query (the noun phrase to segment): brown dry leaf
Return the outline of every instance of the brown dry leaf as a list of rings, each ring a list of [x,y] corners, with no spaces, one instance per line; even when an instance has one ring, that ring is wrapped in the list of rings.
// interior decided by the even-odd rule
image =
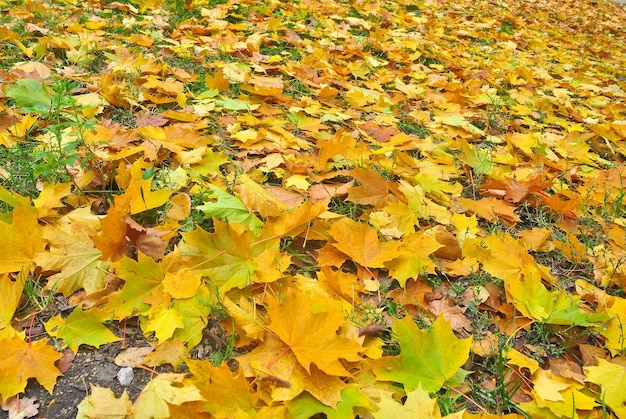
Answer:
[[[443,318],[447,320],[454,331],[459,333],[464,336],[468,336],[468,333],[472,331],[472,326],[471,322],[464,314],[466,309],[457,305],[447,299],[436,299],[428,303],[428,309],[433,315],[438,316],[443,315]]]
[[[469,210],[477,214],[489,222],[493,222],[499,219],[508,224],[513,225],[521,220],[518,215],[514,212],[517,208],[516,206],[495,198],[485,198],[475,201],[465,198],[455,198],[453,201],[465,209]]]
[[[40,62],[34,61],[30,61],[16,65],[11,69],[11,73],[20,78],[32,78],[40,81],[45,80],[51,77],[52,73],[48,67],[44,64]]]
[[[114,361],[117,366],[124,367],[130,367],[135,368],[143,364],[143,361],[146,356],[154,350],[154,348],[150,346],[145,347],[133,347],[125,349],[121,353],[117,355]]]
[[[38,401],[36,398],[20,397],[14,396],[2,403],[2,410],[7,411],[9,419],[22,419],[29,418],[35,416],[39,413],[39,404],[34,402]]]
[[[348,194],[354,182],[355,181],[350,181],[352,182],[337,184],[316,184],[311,186],[307,191],[312,201],[315,203],[322,201],[327,201],[334,197],[346,195]]]

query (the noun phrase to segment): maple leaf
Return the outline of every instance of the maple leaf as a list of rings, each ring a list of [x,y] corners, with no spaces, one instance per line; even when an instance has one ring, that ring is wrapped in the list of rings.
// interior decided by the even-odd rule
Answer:
[[[403,384],[407,392],[415,391],[420,385],[429,392],[436,392],[457,372],[467,359],[471,345],[472,338],[458,339],[442,316],[438,317],[429,329],[421,331],[410,317],[406,316],[405,318],[396,320],[392,329],[397,334],[401,350],[400,355],[373,361],[374,371],[378,379],[393,381]]]
[[[13,99],[18,106],[27,110],[48,111],[52,103],[52,96],[50,92],[51,89],[43,82],[30,78],[17,80],[7,91],[7,95]]]
[[[346,254],[356,262],[365,267],[376,268],[383,268],[385,263],[401,255],[398,250],[401,244],[400,242],[381,242],[378,238],[377,231],[370,227],[366,224],[357,222],[347,218],[343,218],[333,223],[328,232],[337,243],[331,243],[333,247]]]
[[[389,189],[385,180],[375,171],[371,169],[355,168],[350,171],[349,174],[355,177],[359,182],[361,186],[354,186],[349,189],[347,200],[364,205],[371,205],[375,208],[383,207],[387,202]]]
[[[163,188],[154,189],[153,185],[154,169],[150,163],[138,158],[129,168],[121,166],[117,175],[116,180],[121,188],[125,188],[124,194],[115,196],[114,201],[114,205],[119,211],[123,217],[127,214],[136,214],[159,207],[166,203],[174,191]]]
[[[531,378],[533,385],[532,393],[533,397],[532,403],[548,409],[557,417],[564,417],[570,415],[572,411],[579,409],[583,411],[588,410],[592,410],[597,404],[594,398],[585,393],[584,385],[574,380],[569,380],[553,374],[550,370],[538,369]],[[524,404],[520,404],[523,409]]]
[[[217,197],[217,201],[213,203],[210,202],[196,207],[196,209],[200,210],[208,217],[214,217],[224,222],[230,221],[235,222],[254,230],[259,230],[263,223],[248,210],[246,206],[237,198],[215,186],[211,185],[210,188]]]
[[[164,342],[171,338],[177,329],[183,329],[184,325],[181,314],[175,309],[165,309],[154,312],[144,327],[144,332],[154,332],[155,336],[160,343]]]
[[[91,310],[85,311],[80,304],[70,314],[67,318],[63,319],[58,315],[52,318],[45,323],[46,330],[49,335],[62,339],[75,354],[81,344],[86,344],[91,346],[98,347],[103,344],[114,342],[120,340],[107,328],[102,324],[106,319],[106,314]]]
[[[97,217],[91,214],[89,208],[79,208],[57,220],[54,224],[47,226],[43,229],[43,235],[49,244],[46,250],[38,253],[34,259],[37,264],[45,270],[59,272],[48,276],[47,289],[62,293],[67,296],[82,288],[89,294],[99,291],[104,287],[108,263],[100,260],[102,253],[94,247],[90,236],[96,232],[100,223]]]
[[[127,417],[131,414],[132,403],[126,391],[125,390],[118,399],[115,395],[112,390],[91,384],[91,393],[82,400],[78,405],[77,419],[105,418],[110,419],[122,419]]]
[[[206,402],[202,403],[201,411],[210,413],[217,417],[249,417],[255,414],[258,396],[251,391],[249,384],[241,370],[232,372],[226,364],[219,366],[213,366],[205,362],[194,360],[185,361],[193,376],[193,380]]]
[[[248,209],[256,211],[263,217],[276,216],[280,215],[281,211],[285,209],[285,205],[279,201],[270,194],[260,185],[253,180],[246,174],[242,175],[236,188],[241,197],[241,199]]]
[[[263,391],[268,392],[274,401],[291,401],[304,391],[309,393],[325,406],[335,407],[341,399],[341,392],[347,387],[340,377],[329,375],[321,371],[313,363],[309,373],[300,363],[292,350],[281,340],[269,334],[259,346],[249,353],[237,358],[247,377],[255,377],[258,387]]]
[[[190,270],[196,270],[204,272],[218,287],[222,295],[233,288],[242,288],[254,282],[272,282],[281,277],[282,271],[289,265],[288,256],[280,254],[280,239],[275,236],[265,237],[263,233],[259,236],[235,223],[225,223],[214,221],[215,233],[209,233],[201,229],[197,229],[183,234],[183,242],[179,247],[181,255],[185,258]]]
[[[162,284],[165,274],[162,270],[160,265],[151,258],[139,253],[137,261],[131,259],[126,257],[120,261],[113,264],[116,274],[125,281],[123,287],[111,295],[106,306],[106,310],[112,313],[114,318],[119,319],[123,319],[133,315],[146,313],[150,308],[146,298],[163,291]]]
[[[509,281],[505,284],[505,288],[512,297],[514,305],[525,316],[547,324],[553,324],[579,326],[589,326],[595,323],[603,325],[610,317],[605,313],[589,313],[580,309],[584,308],[580,296],[570,295],[560,290],[549,292],[542,283],[538,271],[534,269],[522,268],[523,278],[515,281]]]
[[[262,340],[265,333],[264,327],[258,321],[254,307],[244,298],[242,296],[236,305],[229,297],[224,297],[223,303],[229,314],[233,319],[238,329],[243,331],[243,334],[239,333],[240,339],[244,335],[252,340]]]
[[[4,403],[1,403],[2,407],[2,410],[8,411],[8,417],[12,419],[23,419],[36,416],[38,413],[39,403],[36,403],[37,399],[36,398],[20,397],[16,396],[9,399]]]
[[[184,343],[176,339],[170,339],[170,340],[160,343],[155,350],[150,352],[142,359],[141,363],[147,366],[155,367],[169,364],[176,369],[180,367],[185,360],[189,360],[191,357],[187,348]]]
[[[11,321],[15,312],[19,305],[26,280],[26,275],[23,270],[14,280],[8,273],[0,274],[0,330],[4,329],[11,324]]]
[[[435,273],[435,263],[428,257],[443,246],[439,243],[434,235],[427,235],[422,231],[410,235],[403,240],[399,250],[400,252],[399,256],[383,264],[389,269],[389,271],[392,277],[398,281],[401,287],[405,286],[408,279],[416,278],[420,275],[428,273]]]
[[[313,203],[313,200],[308,200],[301,205],[287,210],[283,210],[277,217],[270,217],[267,227],[268,234],[279,236],[289,236],[293,237],[298,235],[311,225],[312,221],[316,219],[321,214],[327,210],[328,206],[327,202],[321,202]]]
[[[127,235],[127,225],[125,218],[127,214],[126,210],[114,206],[109,209],[106,216],[100,220],[101,229],[91,237],[94,247],[102,253],[101,260],[110,260],[114,262],[118,261],[125,256],[129,242]]]
[[[493,221],[500,219],[509,225],[513,225],[521,220],[515,212],[516,207],[513,205],[501,200],[493,198],[484,198],[475,201],[465,198],[455,198],[454,202],[474,212],[488,221]]]
[[[305,392],[300,395],[289,403],[289,417],[296,419],[307,419],[316,414],[323,414],[330,419],[353,419],[361,409],[373,411],[373,407],[368,397],[355,386],[351,386],[344,389],[341,393],[341,399],[334,408],[329,406],[325,405],[309,394]]]
[[[37,198],[33,200],[33,203],[38,212],[38,218],[44,218],[58,214],[55,209],[64,207],[65,204],[60,199],[67,197],[71,191],[71,184],[46,184]]]
[[[196,386],[189,380],[184,378],[184,374],[164,373],[152,379],[140,393],[132,407],[132,418],[153,419],[169,418],[170,414],[169,405],[180,405],[184,403],[205,400]]]
[[[35,378],[51,395],[57,379],[61,374],[54,364],[63,356],[48,344],[49,340],[43,339],[30,343],[26,342],[17,334],[11,338],[0,340],[0,344],[4,348],[2,357],[0,361],[0,396],[5,400],[24,391],[29,378]]]
[[[405,403],[400,403],[396,401],[389,395],[385,394],[381,394],[381,399],[378,405],[379,410],[374,413],[374,418],[395,418],[399,419],[417,415],[421,418],[428,419],[438,419],[442,418],[440,410],[436,399],[431,399],[430,394],[419,385],[415,390],[407,393]],[[459,412],[455,415],[447,415],[446,418],[462,418],[462,412]]]
[[[285,294],[285,300],[281,303],[275,298],[267,308],[271,323],[267,327],[279,337],[290,349],[307,372],[311,374],[311,364],[315,364],[320,370],[328,374],[343,376],[349,374],[340,360],[357,361],[361,358],[359,354],[363,349],[356,341],[338,336],[337,331],[345,321],[345,315],[340,305],[317,294],[309,294],[289,288]]]
[[[29,270],[37,253],[44,250],[45,244],[42,231],[37,219],[36,213],[31,210],[18,206],[10,214],[13,222],[7,223],[0,220],[0,247],[4,250],[0,255],[0,274],[4,273],[17,272],[23,269]]]
[[[619,418],[626,416],[626,397],[623,391],[626,385],[626,370],[623,365],[616,364],[602,359],[598,359],[598,366],[585,366],[584,369],[586,373],[585,381],[599,385],[602,389],[602,393],[599,397],[599,401],[609,406]]]
[[[173,301],[172,306],[182,321],[182,327],[175,329],[173,336],[174,338],[186,343],[191,348],[199,344],[202,338],[202,333],[206,326],[206,319],[212,311],[211,304],[217,304],[215,293],[206,286],[198,288],[196,295],[192,297]],[[153,319],[160,311],[154,309],[151,315]],[[165,328],[169,331],[172,326],[167,324],[162,323]],[[166,336],[167,332],[163,335]]]
[[[507,282],[513,282],[521,278],[523,266],[531,266],[536,267],[537,265],[533,258],[519,242],[508,234],[493,234],[486,237],[469,238],[465,240],[462,251],[464,257],[474,257],[480,261],[484,270],[493,276],[502,279]]]

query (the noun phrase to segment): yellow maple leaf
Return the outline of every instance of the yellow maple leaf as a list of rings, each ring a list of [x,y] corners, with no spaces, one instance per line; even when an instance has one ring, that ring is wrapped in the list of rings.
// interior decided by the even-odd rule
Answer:
[[[10,224],[0,221],[0,248],[3,250],[0,253],[0,274],[14,272],[18,272],[24,269],[29,271],[33,265],[33,260],[37,253],[44,250],[45,244],[41,227],[38,222],[37,216],[34,211],[19,206],[14,208],[11,214],[13,220]]]
[[[343,306],[318,294],[308,294],[289,288],[284,295],[284,303],[274,298],[267,309],[271,322],[267,327],[287,345],[307,372],[311,372],[311,364],[315,364],[321,371],[331,375],[346,376],[348,372],[340,360],[355,361],[360,360],[361,345],[354,340],[338,336],[337,331],[345,321]]]
[[[348,218],[343,218],[334,222],[329,231],[330,235],[337,241],[331,245],[351,258],[357,263],[365,267],[374,268],[380,268],[384,267],[384,263],[392,260],[400,255],[398,250],[401,244],[400,242],[381,242],[378,238],[377,231],[363,223],[356,222]]]
[[[29,343],[25,342],[18,334],[11,338],[0,340],[0,345],[4,348],[2,357],[0,361],[0,396],[5,400],[24,391],[29,378],[35,378],[51,395],[57,379],[61,374],[54,363],[61,358],[61,354],[48,344],[48,338]]]

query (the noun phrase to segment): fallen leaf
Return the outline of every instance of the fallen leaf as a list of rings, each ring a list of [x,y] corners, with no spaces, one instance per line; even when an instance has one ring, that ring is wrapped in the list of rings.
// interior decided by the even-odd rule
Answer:
[[[437,392],[459,369],[467,359],[471,345],[472,339],[458,339],[442,316],[438,317],[430,328],[426,330],[420,330],[410,317],[406,316],[405,318],[396,320],[392,328],[393,332],[397,334],[401,351],[400,355],[388,357],[373,361],[374,373],[378,379],[396,382],[402,384],[407,392],[416,391],[420,386],[429,392]]]
[[[29,418],[35,416],[39,413],[39,404],[34,402],[38,401],[36,398],[22,397],[14,396],[2,403],[2,410],[8,411],[8,419],[22,419]]]
[[[57,315],[49,320],[45,324],[48,334],[57,338],[62,339],[73,352],[76,353],[80,345],[85,344],[96,347],[120,340],[107,328],[102,324],[108,317],[105,313],[101,313],[93,310],[83,310],[82,305],[79,305],[64,319]],[[89,334],[84,332],[89,330]]]
[[[384,267],[384,263],[392,260],[400,255],[398,250],[401,244],[400,242],[382,242],[378,239],[377,232],[366,224],[353,221],[347,218],[344,218],[334,222],[329,231],[336,243],[331,244],[337,249],[353,259],[357,263],[365,267],[374,268],[380,268]]]
[[[320,370],[330,375],[343,376],[349,374],[340,360],[355,361],[360,359],[359,353],[363,349],[356,341],[337,335],[337,330],[345,321],[344,314],[339,304],[326,300],[320,295],[308,295],[302,292],[296,292],[290,288],[285,295],[285,302],[281,303],[275,298],[267,308],[271,322],[267,327],[282,340],[294,354],[302,366],[310,373],[311,369],[311,364],[315,364]]]
[[[43,339],[30,343],[26,342],[16,334],[13,338],[0,340],[0,343],[4,349],[3,357],[0,361],[0,394],[4,400],[23,392],[29,378],[35,378],[51,395],[57,379],[61,374],[54,363],[61,358],[61,354],[55,351],[53,347],[47,344],[49,340]]]

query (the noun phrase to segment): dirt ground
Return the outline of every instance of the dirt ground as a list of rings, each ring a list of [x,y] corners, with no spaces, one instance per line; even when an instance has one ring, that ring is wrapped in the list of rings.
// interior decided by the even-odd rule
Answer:
[[[25,393],[19,397],[21,405],[36,403],[37,414],[22,416],[11,416],[11,418],[20,419],[30,417],[53,419],[75,418],[78,411],[77,405],[89,394],[89,386],[93,385],[111,389],[118,398],[126,391],[131,401],[135,400],[155,373],[170,372],[184,373],[182,369],[175,371],[168,365],[156,368],[153,372],[146,368],[133,368],[132,382],[124,386],[118,378],[118,374],[123,367],[116,364],[116,356],[141,348],[151,348],[151,342],[144,337],[138,325],[126,324],[124,331],[120,328],[111,330],[124,340],[94,348],[82,346],[74,356],[68,349],[57,365],[64,374],[58,378],[52,395],[34,380],[29,380]],[[219,324],[218,319],[211,319],[204,331],[201,343],[192,350],[192,358],[205,358],[228,345],[226,334]],[[7,411],[0,409],[0,419],[6,419],[10,417]]]
[[[116,365],[114,361],[117,355],[127,348],[134,347],[150,347],[149,342],[141,334],[138,328],[126,328],[126,340],[102,346],[98,349],[81,347],[69,364],[69,368],[58,379],[52,395],[34,380],[30,380],[25,393],[22,398],[35,398],[35,403],[39,404],[37,417],[54,419],[75,418],[78,411],[76,406],[86,397],[91,384],[111,389],[118,398],[125,390],[133,401],[136,398],[150,379],[152,374],[150,371],[138,368],[133,369],[134,376],[130,384],[123,386],[116,376],[122,367]],[[0,418],[8,418],[9,414],[5,411],[0,411]]]

